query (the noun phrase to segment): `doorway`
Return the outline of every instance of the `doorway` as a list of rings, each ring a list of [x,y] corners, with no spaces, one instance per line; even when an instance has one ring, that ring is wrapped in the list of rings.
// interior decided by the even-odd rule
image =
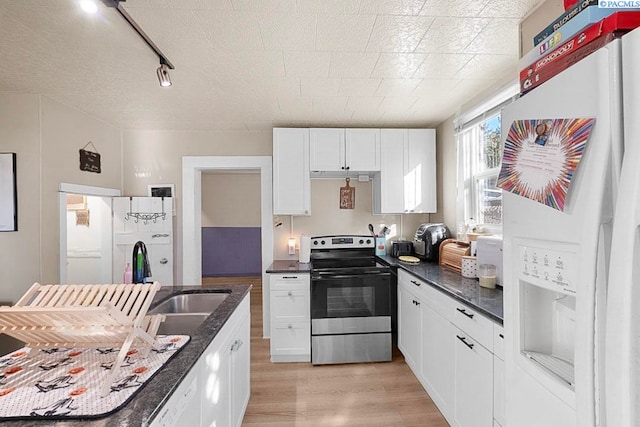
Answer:
[[[202,229],[202,173],[208,171],[255,171],[260,173],[260,214],[261,260],[263,323],[263,337],[269,337],[269,290],[266,270],[273,261],[273,239],[272,180],[272,158],[268,156],[241,156],[237,157],[213,156],[184,156],[183,161],[182,191],[183,201],[183,237],[182,241],[183,253],[182,283],[202,285],[202,241],[201,237]]]
[[[112,247],[111,202],[112,197],[120,196],[120,190],[107,188],[61,183],[59,187],[59,214],[60,248],[59,279],[61,284],[70,283],[112,283]]]

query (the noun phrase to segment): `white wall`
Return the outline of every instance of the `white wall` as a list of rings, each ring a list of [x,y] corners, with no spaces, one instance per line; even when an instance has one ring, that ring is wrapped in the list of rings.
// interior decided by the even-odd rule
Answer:
[[[202,178],[202,201],[201,205],[202,211],[202,227],[261,227],[261,222],[260,214],[261,210],[260,201],[260,173],[215,173],[211,174],[203,173]]]
[[[19,231],[0,234],[0,251],[2,255],[0,267],[0,301],[15,301],[36,281],[43,283],[57,283],[59,275],[59,225],[58,187],[61,182],[81,184],[119,189],[121,185],[121,145],[120,130],[103,122],[43,96],[7,93],[0,93],[0,152],[17,152],[18,222]],[[79,150],[89,141],[93,141],[102,157],[102,174],[79,171]]]

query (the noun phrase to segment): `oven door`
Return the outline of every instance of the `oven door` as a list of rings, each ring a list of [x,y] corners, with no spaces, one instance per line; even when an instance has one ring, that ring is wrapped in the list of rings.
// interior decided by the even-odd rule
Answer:
[[[390,301],[390,272],[379,272],[374,274],[360,274],[354,275],[346,274],[312,275],[311,282],[311,319],[329,319],[367,317],[391,316]]]

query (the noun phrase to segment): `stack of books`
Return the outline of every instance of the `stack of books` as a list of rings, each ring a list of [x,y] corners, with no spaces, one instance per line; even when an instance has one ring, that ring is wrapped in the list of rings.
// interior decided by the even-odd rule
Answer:
[[[520,75],[520,87],[521,93],[525,93],[540,85],[571,65],[623,34],[640,26],[640,9],[628,9],[602,8],[598,7],[598,0],[582,0],[566,11],[557,19],[534,37],[534,48],[522,57],[519,63]]]

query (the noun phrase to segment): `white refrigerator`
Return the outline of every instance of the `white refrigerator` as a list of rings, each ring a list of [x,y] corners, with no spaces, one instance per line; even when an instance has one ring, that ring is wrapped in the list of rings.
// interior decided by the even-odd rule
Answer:
[[[509,192],[503,192],[504,251],[504,317],[505,337],[506,423],[508,427],[627,426],[640,425],[634,414],[640,400],[635,390],[640,366],[639,315],[634,316],[634,300],[639,302],[640,283],[633,289],[633,281],[640,281],[639,249],[640,199],[640,92],[636,80],[640,74],[640,31],[636,30],[598,50],[510,105],[502,113],[503,141],[515,120],[595,118],[594,123],[577,168],[571,177],[563,211]],[[529,171],[524,170],[519,178],[526,180]]]

